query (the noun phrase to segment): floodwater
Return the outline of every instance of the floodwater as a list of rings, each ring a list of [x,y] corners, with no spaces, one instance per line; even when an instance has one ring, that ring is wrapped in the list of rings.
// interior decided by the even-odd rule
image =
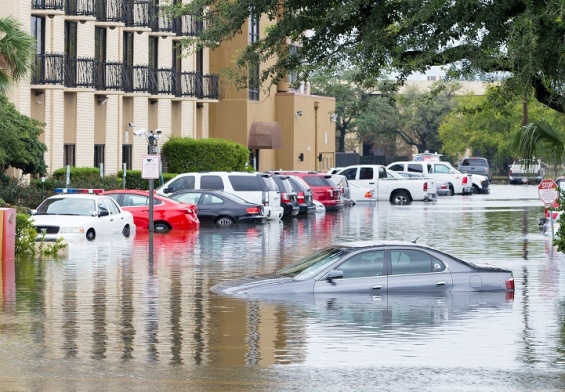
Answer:
[[[535,186],[493,185],[491,195],[441,197],[435,203],[415,203],[405,206],[359,204],[344,211],[261,225],[229,228],[203,227],[194,232],[154,236],[153,255],[149,256],[148,235],[139,233],[129,238],[98,238],[93,242],[71,243],[66,258],[18,261],[12,278],[4,267],[0,315],[0,391],[345,391],[354,390],[383,391],[565,391],[565,256],[552,248],[550,238],[544,237],[537,226],[543,210]],[[208,290],[212,285],[226,279],[273,271],[327,244],[357,240],[416,240],[468,260],[512,269],[516,283],[515,297],[489,294],[446,296],[376,296],[365,301],[349,301],[345,298],[314,298],[300,302],[261,302],[219,297]]]

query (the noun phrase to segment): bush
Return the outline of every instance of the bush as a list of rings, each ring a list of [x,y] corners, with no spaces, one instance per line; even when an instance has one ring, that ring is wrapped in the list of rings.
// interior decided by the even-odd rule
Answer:
[[[245,146],[228,140],[211,138],[207,139],[195,139],[189,138],[171,137],[162,147],[161,153],[164,159],[167,163],[167,171],[172,172],[179,173],[199,171],[244,171],[248,169],[249,151]]]

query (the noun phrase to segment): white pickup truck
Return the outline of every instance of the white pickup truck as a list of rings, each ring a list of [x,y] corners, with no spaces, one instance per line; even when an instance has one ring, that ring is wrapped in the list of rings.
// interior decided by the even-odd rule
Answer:
[[[433,179],[415,178],[405,178],[389,171],[382,165],[351,165],[341,170],[338,174],[345,176],[349,182],[357,184],[364,187],[373,189],[376,200],[386,200],[394,204],[407,204],[413,201],[432,201],[436,200],[437,196],[435,183]]]
[[[471,177],[456,170],[449,162],[437,161],[401,161],[392,163],[387,166],[387,169],[394,171],[400,171],[421,173],[428,177],[434,178],[438,181],[449,183],[448,184],[452,194],[472,194],[474,191]]]

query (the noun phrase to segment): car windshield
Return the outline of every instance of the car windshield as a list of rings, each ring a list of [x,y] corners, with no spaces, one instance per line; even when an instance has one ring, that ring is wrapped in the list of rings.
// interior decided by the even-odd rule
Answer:
[[[37,215],[69,215],[92,216],[92,213],[97,210],[93,199],[63,198],[51,198],[44,201],[37,209]]]
[[[296,280],[305,280],[310,278],[318,273],[323,269],[336,261],[349,252],[345,249],[339,248],[326,248],[314,254],[297,261],[286,267],[278,271],[277,274],[292,277]]]

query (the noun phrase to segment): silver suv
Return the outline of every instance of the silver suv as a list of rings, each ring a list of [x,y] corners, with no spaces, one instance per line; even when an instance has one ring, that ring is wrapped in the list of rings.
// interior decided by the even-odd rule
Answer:
[[[459,166],[459,170],[463,173],[472,174],[476,174],[486,176],[491,182],[492,176],[489,164],[487,159],[482,157],[467,157],[462,160]]]

